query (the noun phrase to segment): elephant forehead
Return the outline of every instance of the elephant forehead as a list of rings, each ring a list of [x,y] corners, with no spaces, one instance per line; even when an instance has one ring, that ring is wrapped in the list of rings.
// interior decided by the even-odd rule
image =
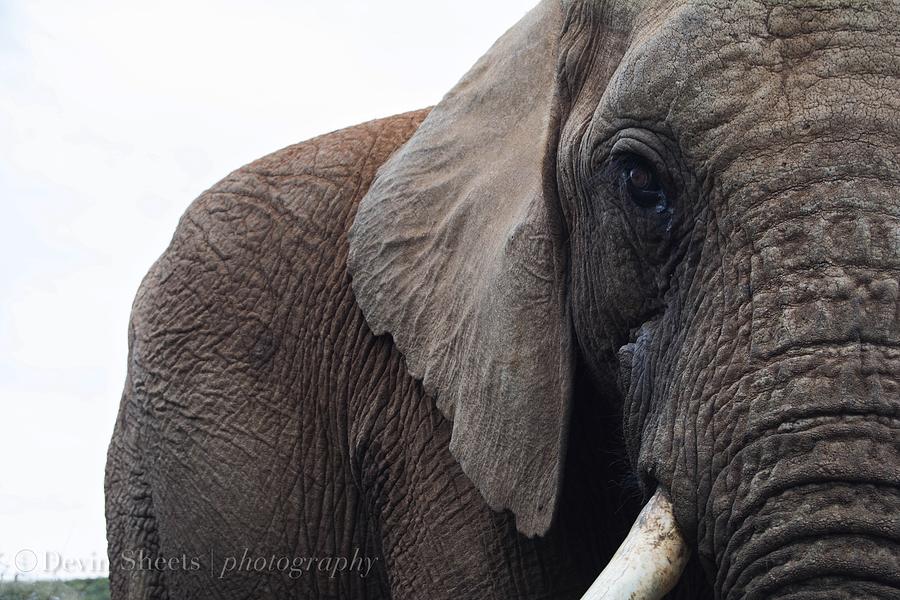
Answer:
[[[769,0],[728,2],[708,1],[650,3],[635,20],[631,43],[598,108],[598,116],[613,124],[623,120],[664,124],[690,156],[702,157],[712,171],[722,173],[737,158],[783,151],[789,157],[799,156],[788,149],[804,139],[821,141],[847,139],[849,133],[875,147],[896,149],[900,142],[900,14],[900,5],[894,2]]]

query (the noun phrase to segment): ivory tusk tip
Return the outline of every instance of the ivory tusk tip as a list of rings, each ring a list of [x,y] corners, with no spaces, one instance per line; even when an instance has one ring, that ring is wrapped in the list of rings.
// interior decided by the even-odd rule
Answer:
[[[666,493],[659,488],[642,510],[626,538],[620,546],[609,563],[582,598],[582,600],[659,600],[676,585],[689,559],[689,549],[678,528],[674,517],[673,506]]]

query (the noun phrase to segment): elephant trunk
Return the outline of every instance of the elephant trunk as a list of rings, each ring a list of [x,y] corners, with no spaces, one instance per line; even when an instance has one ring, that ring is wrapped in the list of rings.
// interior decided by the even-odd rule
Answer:
[[[659,600],[675,586],[688,560],[689,550],[675,522],[671,501],[662,490],[658,490],[640,513],[628,535],[605,569],[583,597],[583,600],[614,600],[622,598],[641,600]]]
[[[744,399],[734,399],[747,410],[741,417],[747,428],[729,441],[729,460],[712,498],[731,498],[731,507],[721,503],[713,528],[720,537],[716,554],[725,558],[717,577],[722,599],[890,597],[900,589],[900,492],[897,468],[900,463],[900,429],[897,376],[900,371],[897,271],[900,261],[896,222],[882,207],[891,206],[894,192],[870,186],[867,195],[840,196],[834,189],[823,189],[835,210],[766,227],[758,237],[768,236],[776,250],[753,257],[752,362],[765,366],[751,377]],[[783,207],[791,198],[777,197]]]
[[[900,585],[900,319],[897,273],[900,268],[895,188],[865,181],[828,180],[753,199],[753,209],[744,211],[740,238],[754,242],[734,248],[730,264],[745,265],[746,288],[733,296],[720,322],[737,333],[733,347],[719,349],[730,369],[703,402],[706,416],[698,478],[700,498],[683,512],[698,511],[697,551],[713,582],[717,599],[730,600],[897,597]],[[686,496],[693,482],[672,490],[676,502]]]
[[[778,424],[774,432],[757,441],[739,460],[747,482],[739,488],[729,514],[721,513],[717,525],[721,527],[724,560],[719,571],[717,585],[722,599],[741,600],[824,598],[894,597],[900,587],[900,494],[897,467],[900,462],[899,426],[896,416],[842,415],[807,417]]]

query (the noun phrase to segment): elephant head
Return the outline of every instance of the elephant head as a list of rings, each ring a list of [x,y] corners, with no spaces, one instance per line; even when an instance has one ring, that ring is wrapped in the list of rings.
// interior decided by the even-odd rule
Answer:
[[[523,534],[543,534],[551,525],[558,498],[576,368],[586,370],[601,402],[619,406],[630,464],[647,498],[661,490],[653,506],[670,506],[686,546],[697,555],[718,598],[884,597],[900,590],[900,323],[897,304],[900,256],[900,6],[892,2],[828,0],[680,1],[543,1],[489,51],[430,114],[410,141],[382,167],[351,228],[349,265],[358,302],[375,334],[390,333],[413,374],[453,424],[451,451],[493,509],[511,509]]]

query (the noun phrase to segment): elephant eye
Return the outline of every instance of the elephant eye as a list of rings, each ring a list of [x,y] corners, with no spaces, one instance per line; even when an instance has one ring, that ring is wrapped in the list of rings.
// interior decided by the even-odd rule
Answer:
[[[664,189],[656,173],[655,169],[642,159],[633,156],[629,156],[622,159],[620,166],[621,185],[623,192],[633,203],[642,208],[647,209],[654,208],[658,213],[667,209],[668,203]]]

